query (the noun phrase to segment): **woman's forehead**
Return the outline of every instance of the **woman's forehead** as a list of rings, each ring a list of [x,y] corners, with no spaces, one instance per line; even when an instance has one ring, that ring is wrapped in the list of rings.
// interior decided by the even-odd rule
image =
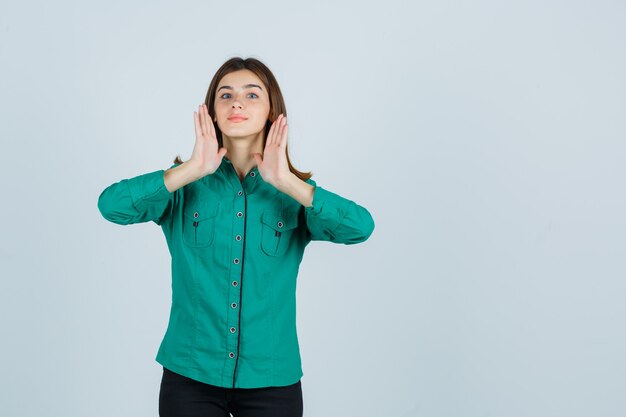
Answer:
[[[266,89],[263,83],[260,79],[256,74],[249,70],[243,69],[245,70],[239,70],[225,75],[220,81],[218,87],[227,86],[237,89],[241,88],[245,88],[251,84],[254,85],[258,85],[262,90]]]

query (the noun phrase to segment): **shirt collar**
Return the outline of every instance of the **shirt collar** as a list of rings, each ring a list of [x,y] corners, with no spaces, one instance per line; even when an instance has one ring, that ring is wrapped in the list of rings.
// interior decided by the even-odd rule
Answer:
[[[256,165],[248,172],[241,182],[231,161],[224,156],[222,159],[219,169],[226,179],[232,184],[235,189],[239,189],[243,186],[246,192],[252,192],[257,186],[262,181]]]

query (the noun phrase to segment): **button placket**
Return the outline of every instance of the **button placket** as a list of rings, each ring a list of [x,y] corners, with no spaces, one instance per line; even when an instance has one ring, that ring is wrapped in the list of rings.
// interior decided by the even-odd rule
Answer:
[[[235,242],[233,242],[232,258],[230,295],[228,303],[229,306],[228,311],[226,333],[227,331],[227,342],[226,351],[230,359],[238,358],[239,340],[239,333],[237,330],[239,326],[240,314],[241,306],[240,305],[241,299],[243,267],[243,257],[245,222],[245,216],[246,198],[245,189],[236,189],[233,210],[234,217],[233,224],[233,235]],[[233,360],[228,366],[228,372],[235,373],[237,366],[237,360]]]

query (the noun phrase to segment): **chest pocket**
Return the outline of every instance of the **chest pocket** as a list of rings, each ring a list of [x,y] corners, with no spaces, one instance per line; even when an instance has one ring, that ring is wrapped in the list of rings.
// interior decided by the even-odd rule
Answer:
[[[184,244],[194,247],[205,247],[209,246],[213,243],[215,231],[215,222],[219,207],[219,202],[192,202],[185,205],[183,212],[183,220],[182,231]]]
[[[295,229],[298,224],[298,219],[297,212],[284,212],[272,210],[265,210],[262,215],[261,240],[261,247],[264,253],[270,256],[281,256],[285,253]]]

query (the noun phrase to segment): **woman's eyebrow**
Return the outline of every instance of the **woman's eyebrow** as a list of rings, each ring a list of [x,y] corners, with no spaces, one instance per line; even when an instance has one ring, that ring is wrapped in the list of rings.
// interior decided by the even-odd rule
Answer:
[[[243,88],[247,88],[256,87],[262,90],[262,89],[259,85],[253,84],[247,84],[243,86]],[[226,85],[221,87],[217,90],[218,92],[222,89],[228,89],[232,90],[233,88],[233,87]]]

